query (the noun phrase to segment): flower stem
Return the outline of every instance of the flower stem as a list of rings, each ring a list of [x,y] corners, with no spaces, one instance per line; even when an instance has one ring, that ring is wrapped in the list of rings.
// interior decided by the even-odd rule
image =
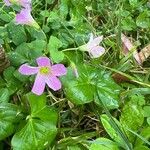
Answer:
[[[64,51],[68,51],[77,50],[78,48],[79,47],[75,48],[70,48],[62,50],[64,53]]]

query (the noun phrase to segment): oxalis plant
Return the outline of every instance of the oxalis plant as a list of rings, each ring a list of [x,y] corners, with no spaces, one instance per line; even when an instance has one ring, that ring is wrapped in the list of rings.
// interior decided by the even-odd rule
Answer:
[[[0,103],[0,149],[27,150],[150,150],[150,88],[149,49],[148,45],[150,40],[150,4],[148,0],[143,1],[137,0],[101,0],[97,1],[87,0],[37,0],[33,1],[29,0],[5,0],[0,2]],[[145,46],[147,46],[146,52],[140,50]],[[140,53],[142,52],[142,59]]]

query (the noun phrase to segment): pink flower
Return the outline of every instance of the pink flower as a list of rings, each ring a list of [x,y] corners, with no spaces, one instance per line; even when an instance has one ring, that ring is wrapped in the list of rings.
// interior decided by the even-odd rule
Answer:
[[[37,28],[39,28],[39,26],[36,22],[31,15],[31,10],[27,8],[24,8],[20,11],[21,12],[16,15],[16,23],[19,24],[33,26]]]
[[[4,0],[4,2],[6,5],[7,6],[11,6],[11,4],[9,0]]]
[[[64,75],[67,73],[67,70],[63,64],[59,64],[51,65],[51,62],[49,58],[45,57],[40,57],[36,59],[36,61],[38,65],[38,67],[34,67],[27,65],[29,64],[24,64],[19,68],[19,72],[24,75],[32,75],[37,74],[32,90],[32,92],[38,95],[41,95],[44,91],[46,84],[52,89],[55,91],[61,89],[61,83],[59,79],[57,77]]]
[[[16,4],[21,6],[25,8],[27,8],[31,7],[31,0],[4,0],[4,3],[8,6],[10,6],[12,4]]]
[[[91,34],[89,42],[86,44],[87,48],[87,50],[89,53],[91,57],[96,58],[97,58],[104,54],[105,50],[102,46],[99,46],[99,43],[103,40],[103,36],[99,36],[95,38],[94,38],[93,34]]]
[[[18,0],[18,4],[19,4],[25,8],[30,9],[31,9],[31,0]]]
[[[104,54],[105,53],[105,49],[101,46],[99,46],[99,43],[103,40],[103,36],[99,36],[95,38],[94,38],[93,34],[91,34],[90,39],[88,43],[78,48],[82,51],[88,51],[91,57],[93,58],[97,58]]]
[[[12,4],[16,4],[22,6],[22,7],[21,11],[17,14],[16,15],[16,19],[15,17],[16,24],[27,25],[36,27],[37,29],[41,28],[39,26],[33,18],[31,14],[31,9],[32,11],[31,6],[31,0],[4,0],[4,1],[7,6],[11,6]]]

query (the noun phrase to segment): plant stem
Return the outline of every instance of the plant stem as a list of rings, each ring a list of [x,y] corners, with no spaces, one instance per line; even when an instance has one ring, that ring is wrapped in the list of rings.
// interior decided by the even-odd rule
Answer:
[[[77,50],[78,48],[79,47],[75,48],[70,48],[62,50],[63,51],[68,51]]]

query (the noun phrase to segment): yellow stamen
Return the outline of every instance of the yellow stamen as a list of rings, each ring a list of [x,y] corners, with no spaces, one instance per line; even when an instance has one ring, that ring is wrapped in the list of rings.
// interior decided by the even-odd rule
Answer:
[[[47,75],[48,74],[50,73],[50,68],[48,67],[41,67],[40,69],[40,73],[43,74]]]

